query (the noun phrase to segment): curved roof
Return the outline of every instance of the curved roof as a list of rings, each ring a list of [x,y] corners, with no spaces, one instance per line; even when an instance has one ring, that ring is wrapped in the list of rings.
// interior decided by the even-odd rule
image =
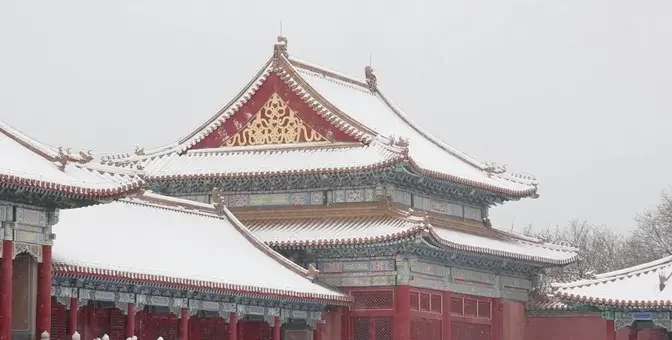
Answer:
[[[266,211],[262,213],[254,210],[247,211],[239,215],[251,231],[263,241],[274,247],[315,247],[348,246],[387,243],[411,237],[422,237],[432,245],[442,248],[550,265],[564,265],[575,261],[577,257],[577,249],[548,243],[533,238],[525,237],[493,229],[459,227],[445,221],[434,223],[428,217],[412,215],[413,213],[390,207],[364,213],[356,210],[349,211],[338,208],[325,207],[313,212],[313,217],[299,216],[292,217],[292,213],[282,209]]]
[[[0,153],[4,160],[0,166],[0,184],[14,185],[31,188],[41,189],[55,193],[64,194],[76,197],[96,199],[118,197],[139,189],[145,183],[134,172],[102,165],[92,161],[93,157],[86,153],[75,153],[43,144],[0,121]]]
[[[440,140],[418,125],[386,96],[379,85],[371,87],[366,80],[350,76],[277,52],[259,71],[251,81],[224,107],[202,125],[176,143],[156,149],[143,151],[140,159],[154,158],[171,152],[186,160],[178,162],[166,162],[158,172],[172,173],[176,176],[185,175],[193,168],[184,166],[184,162],[197,159],[184,152],[200,146],[205,139],[215,134],[231,136],[221,130],[232,118],[238,127],[241,121],[245,121],[246,117],[233,118],[247,104],[263,102],[266,98],[256,98],[260,92],[267,93],[265,86],[281,86],[266,84],[270,81],[282,83],[294,97],[303,102],[302,109],[315,111],[320,121],[328,122],[333,129],[343,133],[361,144],[368,145],[380,140],[384,144],[394,144],[404,149],[407,154],[404,160],[424,175],[486,190],[512,197],[537,197],[537,181],[533,176],[508,172],[506,167],[487,162],[480,162]],[[137,162],[139,157],[129,154],[118,154],[105,157],[104,161],[117,164]],[[347,168],[350,163],[348,159],[335,158],[330,160],[333,168]],[[293,157],[277,158],[278,166],[289,164]],[[224,160],[216,153],[209,153],[213,156],[211,162],[218,164]],[[293,144],[294,148],[314,148],[310,143]],[[215,165],[199,163],[200,168],[216,167]]]
[[[193,202],[149,193],[140,196],[122,199],[114,202],[87,207],[61,211],[60,220],[57,226],[58,240],[53,247],[53,261],[57,272],[77,275],[114,277],[143,282],[152,282],[194,289],[213,289],[228,292],[242,292],[266,295],[322,300],[333,303],[342,303],[350,300],[347,296],[309,280],[309,272],[288,260],[261,242],[251,233],[224,207],[218,216],[213,205]],[[120,245],[123,249],[107,249],[106,244]],[[246,261],[238,261],[243,256]]]
[[[590,304],[632,308],[672,307],[672,288],[668,280],[672,274],[672,255],[664,258],[637,266],[596,275],[592,278],[563,283],[557,283],[553,285],[555,295],[563,300]]]

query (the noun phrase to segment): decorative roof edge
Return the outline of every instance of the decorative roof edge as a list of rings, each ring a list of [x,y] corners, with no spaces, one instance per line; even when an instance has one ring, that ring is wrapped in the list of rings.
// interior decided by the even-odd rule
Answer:
[[[84,185],[63,184],[50,181],[25,178],[20,175],[0,174],[0,183],[29,187],[79,197],[98,199],[114,198],[133,193],[143,188],[145,184],[144,180],[135,173],[131,173],[121,168],[104,166],[90,161],[94,159],[90,152],[73,153],[69,149],[57,148],[41,143],[0,120],[0,132],[22,146],[51,163],[58,169],[64,172],[67,166],[72,166],[89,171],[119,175],[128,175],[132,178],[125,183],[115,183],[117,187],[109,188],[91,188]]]
[[[64,274],[88,276],[94,276],[108,278],[121,278],[134,281],[173,285],[188,288],[221,290],[227,292],[234,292],[260,294],[272,297],[283,297],[298,298],[312,300],[325,301],[335,305],[348,305],[352,302],[352,298],[346,295],[332,295],[308,293],[300,293],[292,291],[265,288],[232,284],[219,283],[194,279],[185,279],[159,275],[135,273],[119,269],[101,269],[82,263],[73,263],[54,260],[54,269],[57,273]]]
[[[460,244],[443,238],[435,232],[433,228],[443,228],[429,222],[430,217],[428,213],[423,211],[416,211],[412,209],[406,210],[397,207],[386,198],[380,197],[377,205],[386,211],[384,216],[402,219],[413,225],[399,232],[373,237],[357,238],[324,239],[307,241],[303,240],[295,241],[270,241],[265,243],[271,247],[284,248],[292,248],[315,247],[320,248],[344,246],[357,246],[393,242],[416,236],[421,236],[425,238],[433,245],[445,249],[446,248],[487,255],[498,256],[529,262],[562,266],[572,263],[579,257],[576,253],[570,258],[559,260],[504,251],[493,250],[489,248]],[[508,233],[500,233],[498,229],[496,234],[508,238],[514,238],[518,241],[532,246],[545,248],[570,253],[574,252],[572,248],[564,248],[551,244],[535,242],[515,237]],[[459,232],[470,233],[464,229]],[[489,235],[483,237],[493,237]]]
[[[573,288],[612,281],[619,278],[635,276],[644,272],[655,271],[667,268],[672,266],[672,256],[668,256],[660,259],[635,266],[619,270],[604,273],[595,275],[591,278],[585,279],[580,279],[575,281],[554,283],[551,285],[555,289],[564,289]]]
[[[303,70],[321,75],[339,82],[343,85],[358,90],[368,92],[376,96],[395,114],[410,127],[435,145],[451,155],[483,172],[490,177],[494,176],[503,180],[531,187],[530,189],[517,191],[510,190],[515,196],[526,197],[536,197],[538,181],[533,175],[511,172],[507,172],[506,167],[490,162],[481,162],[461,151],[445,143],[417,124],[384,94],[377,81],[373,89],[367,80],[363,80],[295,57],[281,58],[287,66],[286,70],[291,69],[295,81],[299,81],[309,95],[317,99],[323,105],[327,105],[332,112],[337,112],[343,119],[347,119],[358,125],[361,129],[365,129],[375,136],[377,133],[350,117],[347,113],[343,112],[324,98],[303,79],[299,73]],[[460,178],[456,176],[430,171],[426,171],[434,176]],[[507,191],[503,187],[499,191]]]
[[[304,269],[278,253],[255,236],[225,207],[217,204],[209,204],[156,194],[150,191],[145,191],[132,197],[123,198],[119,201],[126,203],[152,207],[182,213],[199,215],[205,217],[227,220],[245,239],[258,249],[281,265],[315,284],[329,289],[334,292],[334,296],[321,294],[299,293],[290,291],[267,289],[258,287],[219,283],[195,279],[183,279],[160,275],[132,273],[121,269],[100,269],[81,263],[63,263],[63,266],[69,267],[68,271],[90,274],[99,274],[113,276],[120,276],[125,278],[185,285],[193,287],[204,287],[238,291],[246,291],[276,295],[293,296],[302,298],[311,297],[318,299],[346,302],[351,302],[351,297],[321,283],[313,281],[317,273],[308,269]],[[218,190],[213,190],[213,196],[218,194]],[[213,202],[218,202],[215,196]]]

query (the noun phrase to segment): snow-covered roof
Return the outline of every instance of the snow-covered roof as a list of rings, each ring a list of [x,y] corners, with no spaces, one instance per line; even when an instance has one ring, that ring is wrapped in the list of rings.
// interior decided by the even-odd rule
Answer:
[[[113,277],[144,282],[152,282],[193,289],[211,289],[229,292],[240,292],[320,300],[335,303],[349,301],[347,296],[311,281],[308,277],[311,273],[288,260],[261,242],[251,233],[225,208],[216,209],[211,205],[146,193],[142,195],[90,207],[62,210],[57,228],[58,238],[53,247],[53,261],[57,272],[67,274]]]
[[[0,165],[0,184],[7,184],[35,188],[82,197],[93,198],[100,198],[117,197],[136,190],[144,183],[134,172],[90,162],[93,158],[87,153],[74,153],[42,144],[4,123],[0,120],[0,153],[4,160]]]
[[[121,165],[143,169],[147,179],[172,179],[190,177],[243,177],[259,175],[295,174],[304,173],[365,170],[389,166],[404,159],[404,154],[396,147],[376,142],[368,145],[349,144],[335,145],[314,144],[309,147],[298,148],[292,145],[283,145],[244,147],[236,147],[213,149],[198,149],[190,150],[181,155],[174,152],[168,152],[163,154],[144,157],[136,157],[134,161]]]
[[[595,275],[594,278],[584,279],[566,283],[557,283],[553,285],[555,295],[563,300],[590,304],[632,308],[672,307],[672,289],[671,284],[668,280],[672,274],[672,255],[661,259],[640,265],[616,271]]]
[[[577,256],[576,249],[547,243],[533,238],[522,237],[495,229],[485,230],[481,228],[467,231],[447,226],[440,226],[436,223],[430,223],[430,219],[409,214],[392,208],[388,213],[381,215],[358,216],[355,211],[348,213],[344,211],[341,217],[290,218],[281,213],[268,212],[268,216],[277,214],[278,218],[241,217],[252,232],[269,245],[276,247],[297,247],[310,246],[317,247],[379,243],[389,242],[412,236],[422,236],[431,244],[439,247],[553,265],[563,265],[573,262]]]
[[[267,81],[272,78],[281,82],[305,103],[302,107],[314,110],[321,119],[329,123],[333,128],[348,135],[351,139],[364,144],[374,143],[378,140],[388,140],[390,144],[397,143],[404,146],[408,152],[406,162],[425,175],[487,190],[513,197],[536,197],[537,181],[533,176],[513,173],[494,163],[482,163],[443,142],[418,125],[386,96],[378,83],[372,90],[365,79],[350,76],[280,53],[271,58],[233,100],[197,129],[176,143],[153,150],[143,150],[142,155],[152,157],[174,153],[186,159],[182,161],[161,163],[163,168],[157,171],[177,176],[182,171],[189,172],[194,167],[185,165],[185,162],[198,160],[197,168],[217,168],[219,164],[205,164],[204,158],[195,158],[184,152],[197,146],[207,138],[216,133],[261,91]],[[138,160],[137,156],[129,154],[108,155],[104,160],[116,164]],[[339,157],[329,161],[332,167],[347,169],[352,160]],[[220,163],[224,159],[213,151],[210,163]],[[301,148],[310,148],[310,145],[296,145]],[[276,159],[286,163],[293,159]],[[263,168],[257,172],[263,173]],[[348,157],[358,155],[354,153]]]

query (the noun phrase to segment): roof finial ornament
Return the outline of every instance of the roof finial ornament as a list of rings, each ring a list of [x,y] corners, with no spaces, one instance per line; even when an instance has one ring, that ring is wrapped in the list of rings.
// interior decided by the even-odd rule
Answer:
[[[287,44],[288,46],[288,39],[281,35],[277,37],[277,41],[275,45],[274,46],[274,58],[276,58],[280,56],[281,55],[285,57],[288,57]]]
[[[63,149],[63,147],[58,147],[58,153],[56,157],[55,156],[54,161],[58,163],[58,166],[59,170],[64,171],[66,166],[70,159],[67,153],[68,152]]]
[[[667,281],[672,277],[672,271],[669,276],[668,274],[667,277],[664,272],[660,272],[662,273],[659,273],[659,290],[662,291],[665,289]]]
[[[135,146],[135,150],[134,151],[135,155],[140,156],[146,155],[145,154],[144,148],[139,146]]]
[[[374,73],[374,72],[373,68],[369,65],[368,64],[365,68],[365,76],[367,84],[368,84],[371,91],[375,91],[377,86],[377,79]]]
[[[493,175],[497,175],[505,173],[507,170],[507,166],[505,165],[500,165],[494,162],[486,162],[483,171],[487,172],[489,177]]]
[[[307,277],[312,280],[314,280],[318,275],[320,271],[316,269],[314,265],[313,264],[309,264],[307,270]]]
[[[212,190],[211,195],[211,202],[215,209],[217,213],[217,214],[222,215],[223,213],[224,205],[220,190],[216,187],[215,186]]]

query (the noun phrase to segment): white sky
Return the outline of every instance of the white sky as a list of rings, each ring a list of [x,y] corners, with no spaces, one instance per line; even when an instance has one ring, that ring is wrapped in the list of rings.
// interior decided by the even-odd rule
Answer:
[[[670,186],[672,109],[672,2],[619,0],[533,1],[446,1],[346,0],[325,2],[305,1],[111,1],[0,1],[0,118],[45,143],[98,151],[127,151],[138,145],[149,147],[170,143],[198,126],[245,85],[270,54],[282,20],[290,54],[361,77],[371,54],[377,77],[391,97],[419,123],[450,144],[482,160],[490,160],[509,165],[510,169],[535,174],[540,180],[541,199],[510,203],[493,211],[494,222],[503,227],[533,225],[537,227],[561,224],[578,217],[625,232],[633,227],[633,215],[657,204],[660,192]]]

